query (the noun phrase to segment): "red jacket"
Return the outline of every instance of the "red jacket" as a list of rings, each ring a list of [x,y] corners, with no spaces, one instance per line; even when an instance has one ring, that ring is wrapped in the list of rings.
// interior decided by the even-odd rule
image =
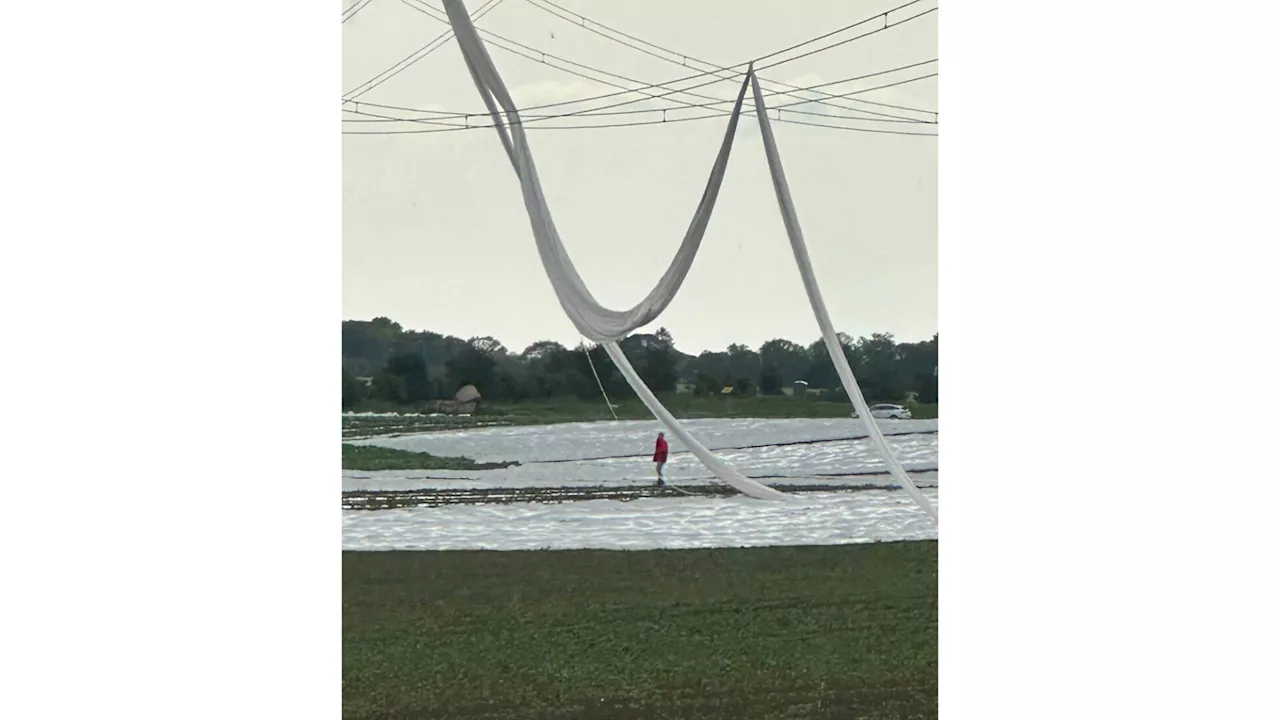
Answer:
[[[664,463],[667,461],[668,453],[668,443],[664,438],[659,437],[656,442],[655,452],[654,454],[653,461],[659,463]]]

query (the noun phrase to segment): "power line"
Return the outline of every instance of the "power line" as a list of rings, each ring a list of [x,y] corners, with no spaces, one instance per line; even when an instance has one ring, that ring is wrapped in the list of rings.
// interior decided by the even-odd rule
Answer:
[[[844,45],[930,14],[938,11],[937,7],[910,16],[903,20],[893,23],[888,23],[888,15],[898,9],[914,3],[909,3],[876,16],[884,18],[885,22],[883,27],[865,34],[856,36],[789,58],[757,68],[758,71],[780,66]],[[761,60],[778,55],[786,51],[780,51],[756,59]],[[857,24],[865,24],[866,21]]]
[[[544,64],[566,73],[612,87],[631,92],[643,92],[647,89],[644,82],[636,79],[602,70],[528,46],[485,29],[477,28],[480,33],[498,41],[511,44],[537,54],[542,57],[533,57],[494,42],[494,47],[523,58]],[[583,74],[574,70],[559,67],[547,62],[547,57],[600,74],[641,85],[641,88],[631,88]],[[449,24],[447,17],[441,17],[434,8],[419,6],[420,0],[400,0],[403,4],[444,24]],[[720,100],[710,96],[691,93],[689,94],[702,99]],[[670,103],[682,104],[681,100],[666,98]]]
[[[521,109],[520,112],[572,105],[631,94],[632,89],[583,98],[536,105]],[[769,54],[765,58],[772,57],[792,49],[796,49],[810,43],[824,39],[832,35],[875,20],[888,14],[884,12],[870,16],[864,20],[794,45],[787,49]],[[653,89],[667,87],[672,85],[713,75],[719,71],[703,71],[686,76],[650,85],[645,89]],[[909,22],[928,13],[923,13],[892,24],[887,23],[882,27],[851,39],[855,40],[872,35]],[[746,61],[730,66],[726,69],[744,70],[751,62]],[[686,90],[699,89],[723,80],[718,78],[710,82],[684,89]],[[642,101],[646,98],[629,102],[596,108],[603,109]],[[914,0],[888,12],[912,5],[921,0]],[[453,113],[458,117],[465,117],[468,113]],[[345,98],[344,103],[352,100]],[[682,91],[673,91],[670,95]]]
[[[358,0],[342,12],[342,18],[341,22],[344,24],[370,4],[373,0]]]
[[[710,66],[719,72],[733,72],[732,70],[650,42],[624,32],[561,6],[551,0],[525,0],[525,2],[535,8],[611,41],[645,54],[676,65],[687,66],[688,61]],[[658,54],[611,36],[592,27],[588,23],[633,41],[656,49],[682,59],[678,61],[673,58]],[[937,115],[936,111],[925,110],[863,100],[854,100],[854,102],[897,109],[912,112]],[[823,102],[837,108],[904,119],[898,116]],[[800,90],[797,86],[761,78],[761,83],[768,83],[792,90]],[[564,14],[575,16],[580,21],[576,23]],[[909,3],[894,9],[902,9],[915,3]],[[835,97],[823,94],[829,99]]]
[[[809,56],[833,47],[855,41],[887,30],[936,11],[935,9],[909,17],[897,23],[891,24],[887,23],[882,27],[826,47],[818,49],[797,57],[784,60],[756,69],[758,70],[781,65],[803,57]],[[605,105],[592,109],[597,111],[615,108],[642,102],[650,98],[659,99],[680,92],[686,92],[708,86],[723,81],[718,76],[710,81],[679,90],[672,90],[657,96],[652,96]],[[690,79],[698,77],[703,77],[714,74],[711,72],[704,72],[684,79]],[[784,51],[780,51],[763,56],[767,58],[775,56]],[[886,73],[892,71],[882,71],[866,76],[867,77]],[[822,84],[827,85],[834,84],[834,82]],[[828,33],[825,37],[832,33]],[[678,82],[678,80],[670,82]],[[570,113],[570,115],[578,113]]]
[[[496,43],[493,46],[534,62],[539,62],[569,74],[613,87],[636,92],[647,93],[644,81],[613,73],[567,59],[523,44],[481,28],[479,32],[498,41],[511,44],[542,56],[541,58],[528,55]],[[547,62],[547,57],[600,74],[643,86],[635,89],[589,76],[571,69],[558,67]],[[421,0],[401,0],[406,6],[448,25],[448,19],[439,17],[433,8],[420,7]],[[688,107],[707,107],[708,103],[696,104],[663,95],[648,95],[653,99],[661,99]],[[699,93],[689,92],[684,94],[711,101],[710,105],[730,104],[733,102]],[[931,121],[889,115],[897,122],[926,123]],[[834,106],[847,111],[858,112],[866,112],[859,109]],[[805,99],[804,102],[820,102],[813,99]],[[829,83],[815,86],[815,88],[826,87]],[[816,115],[831,116],[827,114],[811,113]],[[794,96],[794,93],[777,93]],[[871,119],[854,117],[849,119]],[[873,113],[877,115],[886,115],[882,113]]]
[[[587,109],[567,113],[551,114],[536,114],[520,111],[522,121],[534,122],[567,117],[600,117],[655,113],[678,112],[688,109],[706,108],[730,103],[730,101],[715,100],[703,103],[687,103],[681,108],[662,108],[616,111],[612,112]],[[489,118],[488,113],[451,113],[444,111],[419,110],[412,108],[374,103],[354,103],[356,110],[344,108],[344,112],[406,122],[429,121],[425,119],[384,116],[359,111],[359,105],[404,112],[419,112],[433,115],[428,124],[442,124],[437,121],[453,119]],[[809,91],[813,89],[854,82],[936,63],[937,58],[889,69],[800,88],[799,91]],[[826,113],[816,113],[799,110],[789,110],[789,113],[868,122],[903,122],[887,119],[837,116]],[[938,75],[932,74],[833,96],[839,98],[845,98],[854,95],[916,81]],[[776,107],[771,109],[790,108],[814,102],[809,100],[802,100]],[[786,92],[765,93],[766,98],[794,95]],[[910,121],[911,124],[936,125],[936,122]]]
[[[880,85],[873,89],[879,90],[906,84],[938,76],[937,72],[896,82]],[[777,106],[772,109],[781,110],[800,105],[807,104],[806,101],[800,101]],[[847,97],[850,94],[855,94],[866,91],[864,89],[847,94],[834,96],[841,98]],[[801,111],[788,110],[788,112],[799,113],[803,111]],[[930,62],[937,62],[936,61],[927,61],[921,65]]]
[[[361,105],[384,109],[435,115],[437,119],[444,119],[478,117],[489,117],[488,112],[459,112],[416,108],[364,101],[352,101],[351,105],[357,108]],[[599,108],[590,108],[573,112],[550,115],[536,115],[528,111],[565,104],[557,103],[549,105],[535,106],[517,110],[523,118],[556,118],[577,115],[607,116],[614,115],[659,112],[662,109],[650,109],[613,112],[599,112]],[[810,91],[820,88],[847,83],[913,68],[937,62],[937,58],[929,60],[913,63],[871,73],[826,82],[807,87],[798,87],[797,91]],[[728,100],[697,104],[690,107],[703,107],[733,103]],[[764,93],[765,99],[790,94],[781,92]],[[626,93],[613,93],[608,96],[622,95]],[[669,110],[677,111],[682,108],[670,108]],[[833,97],[848,97],[848,92],[844,96],[838,95]],[[354,112],[345,108],[344,112]],[[849,118],[860,120],[864,118]]]
[[[530,127],[529,130],[566,130],[611,129],[652,125],[672,124],[693,121],[728,117],[731,113],[716,112],[712,114],[696,117],[625,123],[617,123],[582,125],[550,125]],[[913,132],[830,125],[782,118],[775,118],[773,122],[802,125],[838,130],[884,134],[932,137],[938,137],[936,132]],[[468,127],[457,126],[430,130],[342,131],[344,135],[401,135],[485,129],[495,127],[491,125],[476,125]]]
[[[871,16],[866,19],[843,27],[764,56],[755,59],[757,61],[764,60],[799,48],[841,33],[867,23],[878,18],[884,18],[888,26],[887,19],[888,15],[917,3],[922,0],[911,0],[911,1]],[[936,11],[936,7],[920,15]],[[776,63],[765,68],[783,63]],[[918,15],[907,20],[920,16]]]
[[[412,66],[444,45],[453,35],[452,28],[437,36],[420,48],[369,80],[357,86],[343,95],[344,101],[360,97]],[[475,21],[480,19],[503,3],[506,0],[487,0],[487,2],[472,14],[471,19]]]
[[[401,122],[435,124],[458,127],[469,127],[469,126],[440,122],[440,118],[414,118],[365,112],[360,109],[345,109],[341,112],[362,116],[355,118],[343,118],[342,123],[384,123]],[[822,118],[860,122],[916,125],[935,127],[938,123],[901,120],[886,118],[867,118],[829,113],[787,109],[788,114],[810,116]],[[596,113],[586,112],[571,116],[586,118],[621,116],[674,112],[705,107],[707,105],[693,105],[686,107]],[[522,119],[529,118],[557,118],[561,116],[522,115]],[[467,117],[489,117],[484,113],[476,113]],[[775,110],[791,107],[788,105],[781,108],[769,108]]]
[[[521,112],[573,105],[633,94],[640,90],[664,88],[679,83],[714,75],[721,70],[701,72],[636,89],[625,90],[577,99],[531,106],[518,110]],[[667,96],[701,88],[724,81],[718,76],[710,81],[682,89],[675,89],[657,96],[647,96],[632,100],[620,102],[565,114],[545,116],[545,119],[570,116],[586,112],[600,111],[633,104],[651,99],[660,99]],[[843,44],[873,35],[912,21],[936,10],[935,9],[915,15],[895,23],[886,23],[881,27],[839,43]],[[837,33],[882,17],[886,13],[881,13],[860,22],[793,46],[787,49],[795,49],[811,42],[815,42]],[[456,113],[445,113],[442,117],[466,118],[480,113]],[[743,62],[729,68],[745,68],[750,62]],[[787,50],[782,50],[763,57],[775,57]],[[382,106],[391,109],[416,110],[391,106]],[[789,61],[784,60],[769,66],[773,67]],[[819,87],[830,85],[836,83],[824,83]],[[355,99],[345,99],[344,104]],[[910,6],[912,2],[899,7]],[[373,107],[377,104],[367,103]]]
[[[733,113],[716,111],[699,116],[624,123],[559,125],[532,125],[522,122],[528,130],[576,130],[614,128],[677,123],[727,117]],[[492,124],[463,125],[442,122],[438,119],[423,119],[393,118],[415,123],[437,126],[429,129],[413,130],[342,131],[347,135],[383,135],[426,134],[485,129],[496,127]],[[937,132],[913,132],[821,124],[778,117],[776,122],[851,131],[900,135],[928,136],[937,137]],[[914,78],[856,91],[848,94],[867,92],[935,77],[939,74],[933,73]],[[593,116],[588,112],[544,116],[533,121],[557,118]],[[391,118],[361,111],[347,111],[375,117]],[[836,118],[838,119],[857,120],[856,118]],[[779,111],[783,108],[772,108]]]
[[[757,71],[770,67],[775,67],[792,61],[801,57],[809,56],[833,47],[855,41],[887,30],[923,16],[937,10],[935,9],[912,16],[893,24],[888,24],[864,34],[840,42],[834,45],[818,49],[797,57],[779,61],[763,68],[756,68]],[[718,76],[710,81],[679,90],[672,90],[657,96],[652,96],[605,105],[592,109],[597,111],[610,109],[634,104],[651,98],[658,99],[674,94],[702,88],[723,81]],[[686,79],[691,79],[713,75],[715,72],[703,72],[692,76],[664,83],[666,85]],[[778,51],[765,56],[764,58],[774,57],[786,51]],[[882,71],[863,77],[868,77],[892,71]],[[829,33],[816,39],[821,39],[829,36],[833,33]],[[822,86],[833,84],[835,82],[822,84]],[[745,65],[754,63],[743,63]],[[800,46],[793,46],[793,49]]]
[[[356,109],[342,109],[348,113],[402,120],[406,122],[422,122],[430,124],[445,124],[438,120],[458,119],[469,120],[473,118],[489,118],[489,113],[449,113],[443,110],[423,110],[396,105],[385,105],[378,102],[352,102]],[[665,113],[690,109],[707,108],[711,106],[722,105],[724,101],[715,101],[690,104],[687,108],[647,109],[641,110],[599,111],[595,109],[576,110],[571,113],[545,114],[534,114],[521,112],[521,121],[538,122],[543,120],[578,117],[611,117],[611,115],[631,115],[649,113]],[[920,63],[914,63],[853,77],[822,83],[816,87],[824,87],[876,77],[937,62],[937,60],[925,60]],[[374,108],[403,111],[407,113],[421,113],[434,115],[432,119],[418,118],[395,118],[388,115],[378,115],[361,112],[359,105],[366,105]],[[862,88],[835,97],[847,97],[885,88],[936,77],[937,72],[875,87]],[[805,105],[806,101],[787,103],[775,109],[792,108],[797,105]],[[811,114],[834,117],[824,113],[806,113],[802,110],[787,110],[795,114]],[[772,92],[763,97],[776,97],[784,94],[780,92]],[[852,118],[846,117],[841,119],[870,121],[870,118]],[[473,127],[455,125],[452,127]],[[936,123],[915,123],[919,124],[938,124]]]
[[[433,38],[428,43],[369,80],[344,94],[344,99],[352,99],[360,97],[402,72],[426,57],[444,45],[452,36],[452,28]],[[472,20],[478,20],[501,4],[505,0],[488,0],[472,16]]]

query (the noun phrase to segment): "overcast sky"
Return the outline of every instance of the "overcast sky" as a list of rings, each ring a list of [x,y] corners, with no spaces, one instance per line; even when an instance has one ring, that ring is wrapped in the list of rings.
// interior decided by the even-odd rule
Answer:
[[[343,136],[343,309],[346,320],[388,316],[406,327],[466,337],[492,335],[516,352],[542,338],[575,345],[581,338],[560,309],[539,260],[518,184],[494,131],[485,129],[429,134]],[[820,285],[837,329],[855,336],[888,331],[904,342],[926,339],[937,332],[937,139],[857,132],[774,123],[773,128]],[[625,128],[530,131],[530,143],[552,214],[575,264],[597,299],[611,308],[629,307],[640,300],[668,266],[699,200],[727,122],[722,118]],[[755,347],[776,336],[808,344],[819,336],[779,214],[754,116],[744,113],[722,190],[699,256],[674,302],[652,327],[667,326],[681,350],[694,353],[740,341]],[[649,42],[723,66],[745,62],[892,8],[904,1],[828,0],[682,0],[616,1],[554,0],[558,5]],[[475,24],[524,45],[618,75],[656,84],[698,72],[626,48],[544,12],[527,0],[504,0]],[[937,12],[857,41],[761,73],[762,80],[809,86],[937,58]],[[343,94],[387,69],[449,27],[399,0],[374,0],[343,26]],[[478,114],[485,109],[453,40],[360,98],[363,102]],[[489,51],[520,108],[618,91],[500,50],[492,41]],[[937,77],[857,96],[884,103],[937,111]],[[823,89],[839,93],[938,71],[936,65]],[[661,112],[596,119],[548,121],[562,125],[658,120]],[[346,131],[427,128],[409,123],[343,122]],[[694,91],[731,100],[741,81],[740,76]],[[835,121],[839,124],[881,129],[932,130],[898,123]],[[931,0],[890,15],[891,24],[937,4]],[[875,29],[878,21],[791,54]],[[614,111],[676,106],[650,101]],[[628,95],[595,102],[601,105],[634,98]],[[441,0],[418,0],[441,12]],[[542,112],[565,112],[590,106],[577,105]],[[804,110],[838,113],[821,104]],[[467,0],[473,14],[485,0]],[[362,106],[365,112],[400,114]],[[796,102],[779,96],[769,104]]]

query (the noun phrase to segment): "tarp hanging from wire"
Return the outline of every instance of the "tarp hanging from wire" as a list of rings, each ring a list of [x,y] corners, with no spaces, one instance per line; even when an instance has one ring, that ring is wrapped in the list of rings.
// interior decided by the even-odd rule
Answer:
[[[669,304],[684,281],[701,244],[725,174],[748,84],[752,85],[758,119],[783,220],[809,298],[829,352],[844,387],[893,476],[936,521],[937,512],[901,468],[871,415],[834,331],[815,278],[791,198],[758,83],[752,68],[748,68],[704,192],[676,255],[658,283],[639,304],[627,310],[608,309],[596,301],[577,272],[559,236],[546,203],[519,113],[461,0],[444,0],[444,5],[469,72],[493,120],[497,132],[520,182],[523,198],[544,269],[566,314],[583,336],[602,343],[608,354],[649,410],[722,481],[749,496],[764,499],[784,499],[788,496],[753,480],[723,462],[697,440],[672,416],[640,379],[616,341],[656,319]]]

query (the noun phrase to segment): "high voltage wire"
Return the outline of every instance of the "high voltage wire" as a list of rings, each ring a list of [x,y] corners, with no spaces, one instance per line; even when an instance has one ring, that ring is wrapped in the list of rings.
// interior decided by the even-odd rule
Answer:
[[[630,91],[645,93],[644,82],[636,79],[602,70],[555,55],[523,44],[487,30],[479,29],[479,32],[498,41],[511,44],[542,56],[541,58],[528,55],[496,43],[492,46],[531,61],[540,62],[563,72],[606,85]],[[640,89],[635,89],[615,83],[589,76],[571,69],[558,67],[547,62],[547,57],[600,74],[641,85]],[[420,0],[400,0],[407,6],[440,22],[448,23],[447,18],[441,18],[433,8],[419,6]],[[706,107],[707,103],[697,104],[669,97],[649,95],[650,98],[661,99],[688,107]],[[689,92],[684,93],[697,98],[714,101],[710,105],[730,104],[733,102],[699,93]],[[882,113],[871,113],[876,115],[894,118],[896,122],[927,123],[932,122],[921,119],[889,115]],[[850,112],[868,112],[860,109],[831,105],[833,107]],[[822,102],[815,99],[804,99],[804,102]],[[791,92],[778,93],[793,96]],[[854,117],[849,119],[871,119]]]
[[[755,59],[756,62],[785,53],[841,33],[872,21],[878,18],[884,18],[888,26],[887,16],[897,11],[917,4],[923,0],[911,0],[911,1],[882,12],[870,16],[866,19],[843,27]],[[936,7],[907,19],[909,20],[936,11]],[[828,49],[851,40],[846,40],[823,49]],[[756,69],[762,69],[782,64],[781,62]],[[788,62],[805,56],[801,55],[783,62]]]
[[[922,13],[917,14],[895,23],[887,23],[887,16],[896,11],[921,2],[921,0],[913,0],[894,8],[870,16],[865,19],[796,44],[782,50],[776,51],[756,60],[767,59],[824,39],[879,19],[885,19],[885,24],[881,27],[864,34],[853,37],[827,47],[816,50],[805,55],[810,55],[869,36],[906,23],[924,16],[936,11],[936,7]],[[650,85],[643,89],[654,89],[714,75],[725,70],[739,70],[745,68],[750,62],[741,62],[726,68],[709,71],[705,71],[659,83]],[[584,103],[629,94],[635,91],[625,90],[619,92],[609,93],[572,100],[562,101],[529,107],[524,110],[542,109]],[[669,93],[667,95],[680,93],[689,90],[696,89],[720,82],[721,78],[717,77],[716,80]],[[794,58],[776,63],[765,67],[774,67],[798,58]],[[482,7],[476,14],[477,18],[482,12],[486,12],[493,7]],[[433,43],[451,34],[447,31],[432,41]],[[356,96],[362,95],[371,88],[359,92]],[[344,102],[355,98],[344,98]],[[378,81],[379,84],[390,77]],[[438,49],[438,45],[431,50]],[[397,73],[406,68],[401,68]],[[495,0],[489,0],[490,4]],[[633,101],[638,102],[644,99]]]
[[[563,130],[629,127],[683,122],[728,117],[731,113],[719,111],[693,117],[665,118],[666,110],[662,110],[664,118],[659,120],[624,123],[577,125],[535,125],[529,124],[556,118],[579,117],[595,117],[588,111],[542,116],[528,122],[520,121],[530,130]],[[402,120],[407,122],[437,126],[429,129],[407,130],[342,131],[348,135],[380,135],[425,134],[494,128],[494,124],[463,125],[442,122],[442,118],[427,119],[395,118],[357,110],[347,110],[354,113],[377,118]],[[777,122],[852,131],[901,135],[936,136],[936,132],[913,132],[831,125],[783,118],[779,115]],[[924,75],[875,87],[861,89],[838,97],[846,97],[850,95],[872,91],[935,77],[938,73]],[[809,101],[803,101],[769,109],[780,112],[793,105],[805,104]],[[823,115],[831,119],[854,120],[859,119]],[[635,114],[641,112],[659,112],[657,109],[616,114]],[[799,112],[787,110],[790,114]]]
[[[650,85],[633,90],[626,90],[589,97],[530,106],[520,111],[543,109],[573,105],[631,94],[640,89],[656,89],[712,75],[718,71],[703,71],[695,74]],[[680,90],[674,90],[659,96],[648,96],[635,100],[594,108],[600,110],[642,102],[653,97],[659,98],[693,89],[697,89],[722,81],[718,77],[712,81]],[[879,28],[851,39],[850,41],[869,36],[910,21],[929,13],[925,12],[905,19],[899,22]],[[880,17],[877,15],[834,32],[838,32],[852,28]],[[744,68],[750,63],[742,62],[730,68]],[[451,113],[457,117],[465,117],[471,113]],[[764,57],[774,57],[784,51],[779,51]],[[834,33],[828,33],[815,39],[823,39]],[[804,42],[791,47],[792,49],[803,46]]]
[[[717,112],[705,116],[625,123],[594,124],[588,125],[554,125],[529,127],[530,130],[574,130],[618,128],[668,124],[727,117],[732,113]],[[884,134],[931,137],[938,137],[936,132],[913,132],[831,125],[777,117],[774,122],[802,125],[838,130]],[[477,130],[495,127],[492,125],[477,125],[468,127],[458,126],[427,130],[353,131],[343,131],[343,135],[385,135],[428,134],[442,132]]]
[[[786,59],[761,67],[755,67],[757,72],[772,67],[776,67],[818,52],[879,33],[936,11],[936,8],[907,18],[897,23],[891,24],[887,23],[882,27],[852,38],[844,40],[834,45],[809,52],[804,55]],[[651,96],[656,99],[680,92],[686,92],[708,86],[723,81],[718,76],[710,81],[679,90],[673,90],[658,96]],[[602,110],[629,105],[644,101],[649,98],[641,98],[633,100],[620,102],[594,108],[594,110]],[[712,75],[712,72],[702,72],[684,79],[692,79]],[[773,57],[786,51],[780,51],[764,56],[764,58]],[[890,71],[882,71],[871,75],[883,74]],[[747,65],[752,63],[743,63]],[[679,82],[679,80],[670,82]]]
[[[430,121],[434,123],[451,119],[489,118],[488,113],[451,113],[444,111],[431,111],[376,103],[358,102],[354,110],[344,108],[344,112],[381,117],[408,122]],[[611,112],[594,109],[586,109],[573,112],[553,114],[537,114],[521,112],[521,118],[530,122],[567,117],[597,117],[674,112],[690,109],[706,108],[732,103],[732,101],[716,100],[703,103],[690,103],[683,107],[628,110]],[[807,88],[798,88],[802,91],[848,83],[920,67],[938,62],[934,59],[823,83]],[[377,108],[405,112],[419,112],[434,115],[430,119],[372,115],[358,110],[360,105]],[[929,78],[938,75],[934,73],[897,82],[858,90],[833,97],[841,98]],[[877,118],[862,118],[834,115],[790,109],[790,113],[822,116],[854,121],[877,122],[901,122]],[[773,108],[782,109],[813,103],[809,100],[801,100]],[[781,96],[793,96],[793,93],[781,92],[764,93],[765,98],[775,98]],[[933,122],[909,121],[913,124],[937,125]]]
[[[345,23],[360,12],[372,2],[372,0],[358,0],[342,12],[342,21],[340,22]]]
[[[892,24],[888,22],[888,16],[897,9],[888,11],[874,17],[884,19],[884,27],[866,34],[842,40],[823,47],[812,50],[797,56],[791,57],[777,62],[762,66],[757,70],[763,70],[789,63],[844,45],[870,35],[905,23],[936,12],[939,8],[935,7],[928,10],[918,13],[898,22]],[[759,61],[787,51],[783,50],[757,59]],[[915,3],[913,2],[899,7],[905,7]],[[864,24],[869,21],[857,24]]]
[[[358,98],[384,83],[423,59],[446,44],[453,34],[451,28],[437,36],[423,46],[378,75],[344,94],[344,100]],[[505,0],[488,0],[485,4],[476,10],[471,16],[473,21],[478,20],[500,5]]]
[[[344,108],[343,112],[363,117],[356,118],[343,118],[342,123],[368,123],[413,122],[464,127],[453,123],[442,123],[439,119],[425,118],[416,118],[370,113],[362,110]],[[933,127],[938,123],[884,118],[867,118],[810,111],[787,109],[788,114],[860,122],[917,125]],[[684,107],[597,113],[585,112],[571,117],[592,118],[614,116],[624,116],[659,113],[676,112],[705,106],[694,105]],[[477,113],[466,117],[488,117],[487,114]],[[783,106],[775,109],[785,109],[791,106]],[[795,104],[808,104],[804,100]],[[920,78],[914,78],[906,82],[914,81]],[[359,103],[363,105],[373,105],[369,103]],[[924,77],[934,77],[930,75]]]
[[[750,63],[743,62],[729,67],[695,73],[690,75],[633,89],[570,100],[531,106],[518,110],[524,112],[587,103],[636,93],[641,90],[665,88],[676,84],[715,75],[711,81],[653,96],[648,96],[565,114],[548,116],[546,118],[571,116],[585,112],[594,112],[684,93],[723,81],[716,73],[744,68]],[[887,14],[914,4],[921,0],[915,0],[892,10],[874,15],[860,21],[764,56],[760,59],[767,59],[827,38],[881,18],[885,19],[884,26],[800,56],[776,62],[764,67],[776,67],[785,63],[873,35],[912,21],[936,11],[936,7],[894,23],[887,23]],[[386,108],[415,112],[443,112],[420,110],[387,105],[381,105]],[[444,117],[466,118],[474,113],[445,113]],[[347,98],[342,103],[355,103],[354,98]],[[373,106],[380,106],[375,103],[357,103]],[[718,104],[728,104],[728,100]]]
[[[478,32],[500,42],[491,44],[497,48],[526,59],[544,64],[566,73],[626,91],[637,92],[644,92],[646,83],[636,79],[602,70],[555,55],[523,44],[479,27]],[[547,62],[548,57],[558,61],[586,69],[599,74],[638,84],[643,87],[632,88],[589,76],[570,69],[558,67]],[[442,17],[432,8],[419,6],[416,0],[401,0],[401,2],[415,10],[445,24],[449,23],[447,17]],[[533,57],[499,44],[502,42],[508,43],[537,54],[542,57]],[[689,94],[702,99],[720,100],[713,97],[694,93]],[[682,101],[672,98],[667,98],[668,102],[680,104]]]
[[[610,113],[597,109],[589,108],[582,110],[546,115],[525,113],[521,110],[521,118],[536,122],[550,119],[580,117],[608,117],[608,115],[631,115],[645,113],[667,113],[667,111],[680,111],[686,108],[663,108],[639,110],[623,110]],[[404,111],[408,113],[426,113],[434,115],[430,122],[452,119],[489,118],[489,113],[449,113],[443,110],[422,110],[394,105],[386,105],[379,102],[353,102],[355,110],[344,109],[347,113],[366,114],[359,111],[358,106],[365,105],[375,108]],[[925,60],[920,63],[912,63],[898,67],[822,83],[813,87],[827,87],[898,72],[934,63],[938,60]],[[937,76],[937,72],[875,87],[862,88],[835,97],[847,97],[920,80]],[[712,106],[730,104],[730,102],[718,100],[699,104],[690,104],[687,108],[708,108]],[[793,108],[797,105],[810,104],[807,99],[778,106],[778,108]],[[396,118],[412,122],[425,122],[426,118]],[[776,97],[784,94],[780,92],[770,92],[763,97]],[[867,118],[843,118],[853,120],[867,120]],[[804,110],[790,110],[794,113],[804,113]]]
[[[616,43],[670,63],[687,67],[687,61],[709,66],[721,72],[733,72],[731,70],[681,52],[664,47],[629,34],[561,6],[550,0],[523,0],[530,6]],[[681,58],[681,61],[658,54],[611,36],[592,27],[588,23],[638,43]],[[938,112],[863,100],[853,100],[855,102],[913,112],[931,114],[936,116]],[[759,78],[763,84],[771,84],[794,90],[801,88],[785,83]],[[854,110],[871,114],[879,114],[872,111],[846,107],[832,103],[825,103],[844,110]],[[909,3],[894,9],[902,9],[915,3]],[[576,22],[567,15],[572,15],[580,21]]]
[[[433,115],[436,120],[477,117],[489,117],[487,112],[471,112],[463,113],[440,110],[423,109],[364,101],[350,103],[353,107],[364,106],[407,112],[414,112]],[[609,112],[600,112],[598,108],[589,108],[573,112],[550,115],[533,114],[526,111],[549,106],[534,106],[518,111],[523,118],[537,118],[546,119],[573,116],[607,116],[659,112],[667,110],[678,111],[683,108],[650,109]],[[798,91],[810,91],[829,86],[843,84],[913,68],[937,62],[937,58],[929,60],[913,63],[870,73],[826,82],[807,87],[799,87]],[[718,100],[710,103],[692,104],[686,107],[706,107],[724,104],[733,104],[728,100]],[[769,92],[763,95],[766,99],[794,93],[778,92]],[[888,85],[867,89],[857,90],[853,94],[889,87],[900,83],[893,83]],[[803,100],[799,102],[788,104],[787,107],[809,103],[814,101]],[[931,122],[915,121],[921,124],[937,124]],[[856,120],[870,120],[866,118],[844,118]],[[832,97],[847,97],[849,93]],[[636,102],[640,102],[653,98],[647,97]],[[344,112],[356,112],[345,108]],[[907,82],[913,81],[922,78],[915,78]],[[403,118],[408,121],[414,118]],[[803,111],[790,111],[798,113]]]
[[[522,44],[502,37],[482,29],[480,32],[487,33],[492,36],[524,48],[532,52],[536,52],[543,56],[541,59],[537,58],[527,58],[529,59],[539,61],[549,65],[554,66],[546,62],[545,57],[551,57],[564,62],[581,67],[603,74],[628,80],[632,82],[640,82],[633,79],[627,78],[592,67],[571,61]],[[655,45],[618,31],[608,28],[610,30],[624,36],[652,46],[669,53],[678,55],[683,59],[691,59],[698,63],[705,65],[710,65],[718,76],[726,80],[736,80],[737,73],[732,70],[715,65],[715,64],[689,57],[689,56]],[[589,22],[594,22],[583,16],[579,15],[583,22],[582,27],[587,30],[627,47],[646,54],[683,67],[689,67],[685,62],[678,62],[671,58],[665,57],[648,51],[644,49],[597,31],[584,23]],[[822,104],[826,104],[832,107],[847,111],[856,112],[893,118],[904,121],[925,122],[930,121],[895,115],[867,110],[860,108],[853,108],[831,103],[827,103],[821,100],[811,100]],[[898,106],[888,106],[893,107],[911,112],[936,114],[936,112]],[[568,19],[546,8],[536,5],[530,0],[525,0],[538,9],[548,12],[564,20],[569,21]],[[796,86],[789,86],[783,83],[772,82],[773,84],[788,87],[792,90],[796,90],[801,89]],[[430,14],[434,17],[442,22],[448,22],[447,18],[441,19],[437,15],[420,10],[426,14]],[[900,9],[922,1],[920,0],[912,0],[912,2],[894,9]],[[862,102],[874,105],[878,105],[887,106],[881,103],[874,103],[869,101],[855,100],[855,102]],[[611,83],[600,81],[594,78],[587,78],[603,84],[609,85],[617,87]],[[411,2],[422,3],[424,0],[401,0],[407,4]],[[731,77],[725,78],[717,73],[727,72],[731,73]],[[582,75],[562,68],[556,68],[560,70],[583,77]],[[707,96],[696,93],[687,93],[694,96],[706,99]],[[495,46],[514,53],[512,50],[496,45]],[[555,5],[548,0],[549,5]],[[730,102],[725,100],[726,105]],[[420,8],[410,5],[416,9]],[[832,97],[828,93],[827,97]]]
[[[874,90],[878,90],[906,84],[933,77],[937,77],[939,73],[935,72],[929,74],[889,83],[872,88],[862,89],[843,94],[836,95],[833,97],[845,98],[851,95]],[[780,110],[808,103],[802,100],[777,106],[773,109]],[[901,67],[900,69],[916,67],[917,66],[937,62],[936,59]],[[862,77],[869,77],[877,75],[886,74],[893,71],[882,71]],[[788,111],[791,112],[800,112],[798,111]],[[936,123],[927,123],[932,124],[936,125]]]
[[[452,29],[442,33],[386,70],[344,94],[343,101],[351,100],[362,96],[410,67],[446,44],[453,34]],[[478,20],[500,5],[506,0],[489,0],[470,16],[473,21]]]

